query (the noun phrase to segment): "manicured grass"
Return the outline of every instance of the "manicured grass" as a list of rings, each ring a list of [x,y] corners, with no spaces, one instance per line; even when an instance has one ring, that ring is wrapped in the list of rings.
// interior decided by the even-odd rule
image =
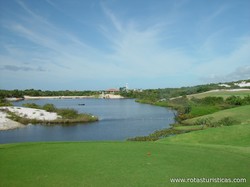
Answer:
[[[245,105],[247,106],[242,106],[229,109],[228,109],[213,113],[214,114],[205,115],[203,116],[190,119],[184,121],[183,123],[188,124],[194,124],[197,119],[202,118],[207,118],[212,117],[214,122],[222,119],[223,118],[227,117],[231,117],[238,121],[242,123],[249,123],[250,121],[250,105]]]
[[[231,96],[237,96],[244,97],[250,95],[250,90],[234,91],[225,91],[219,90],[221,91],[207,92],[197,94],[187,95],[187,96],[190,100],[192,97],[199,98],[203,98],[211,96],[212,97],[223,97],[224,99]]]
[[[220,110],[218,106],[208,105],[195,105],[197,106],[192,106],[192,109],[190,113],[189,114],[193,116],[202,116],[208,114],[210,114],[216,112]]]
[[[223,177],[232,178],[250,178],[249,170],[250,160],[249,154],[242,150],[238,150],[236,154],[227,148],[218,149],[213,147],[184,145],[180,144],[171,144],[144,142],[88,142],[76,143],[36,143],[18,144],[0,145],[0,182],[1,186],[26,186],[68,186],[115,187],[119,186],[136,187],[142,187],[146,186],[150,187],[181,186],[199,186],[202,184],[188,183],[170,183],[170,178],[202,177],[211,178]],[[212,183],[206,183],[201,186],[248,186],[249,183],[232,184]]]
[[[176,143],[180,143],[201,144],[207,144],[226,145],[241,146],[248,147],[249,153],[250,155],[250,123],[248,124],[236,125],[223,127],[213,128],[209,128],[204,130],[192,132],[175,136],[170,137],[159,140],[159,142],[164,143],[171,143],[169,142]]]

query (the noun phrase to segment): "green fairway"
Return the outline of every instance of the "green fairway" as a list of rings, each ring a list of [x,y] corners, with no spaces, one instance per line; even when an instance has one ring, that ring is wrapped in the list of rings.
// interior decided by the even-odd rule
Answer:
[[[195,94],[189,95],[186,96],[190,99],[193,97],[198,98],[210,97],[208,96],[215,97],[221,97],[226,98],[232,96],[237,96],[244,97],[250,95],[250,90],[246,90],[234,91],[227,91],[222,90],[218,91],[212,91]]]
[[[217,121],[223,118],[227,117],[231,117],[235,119],[241,123],[250,123],[250,105],[245,105],[247,106],[242,106],[225,110],[224,110],[210,114],[199,117],[194,118],[190,119],[187,120],[182,123],[189,124],[194,124],[197,119],[203,118],[207,118],[212,117],[213,119],[213,121]]]
[[[185,145],[179,144],[164,143],[117,142],[88,142],[76,143],[35,143],[0,145],[0,186],[84,186],[91,186],[95,187],[104,186],[136,186],[151,186],[199,186],[199,183],[170,183],[170,178],[186,178],[190,177],[203,178],[201,177],[212,178],[222,177],[231,178],[250,178],[249,172],[250,160],[249,152],[247,153],[244,149],[234,152],[229,148],[223,148],[219,149],[214,147]],[[233,184],[211,183],[207,183],[202,186],[248,186],[247,183]]]
[[[176,143],[181,143],[202,144],[206,144],[227,145],[231,145],[235,146],[248,147],[247,149],[250,154],[250,124],[245,124],[241,125],[237,125],[222,127],[214,128],[210,128],[203,130],[193,132],[179,135],[159,140],[159,142],[164,143],[171,143],[169,142]]]

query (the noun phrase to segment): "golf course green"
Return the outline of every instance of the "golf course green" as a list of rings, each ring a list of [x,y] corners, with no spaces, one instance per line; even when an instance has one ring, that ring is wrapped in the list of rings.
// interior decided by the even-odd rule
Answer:
[[[4,144],[0,145],[0,186],[91,186],[95,187],[104,186],[134,186],[138,187],[149,186],[200,186],[201,183],[170,183],[171,178],[243,178],[250,181],[250,125],[236,125],[228,127],[212,128],[200,131],[192,132],[174,137],[169,137],[156,142],[67,142]],[[203,186],[249,186],[249,181],[242,183],[202,183]]]

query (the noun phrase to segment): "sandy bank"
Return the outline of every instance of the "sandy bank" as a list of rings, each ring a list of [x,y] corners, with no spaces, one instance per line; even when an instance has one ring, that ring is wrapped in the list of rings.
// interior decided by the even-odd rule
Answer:
[[[22,127],[26,127],[24,125],[14,121],[7,118],[7,116],[6,112],[0,111],[0,130],[6,130],[18,128]]]
[[[53,120],[60,118],[61,117],[56,114],[58,113],[52,112],[48,112],[44,110],[40,109],[29,108],[23,107],[0,107],[2,109],[7,110],[14,113],[19,116],[22,117],[24,117],[30,119],[44,120],[48,121]]]
[[[24,127],[24,125],[14,121],[7,118],[8,113],[7,115],[6,111],[8,111],[12,112],[21,117],[25,117],[25,118],[49,121],[55,120],[62,117],[56,114],[58,113],[50,112],[48,112],[44,110],[38,109],[29,108],[23,107],[0,107],[1,111],[0,112],[0,130],[5,130],[17,128],[22,127]]]
[[[116,99],[120,99],[125,98],[120,95],[108,94],[99,94],[101,95],[93,96],[24,96],[24,99],[28,100],[41,99],[78,99],[93,98],[101,98]]]
[[[120,95],[108,94],[103,94],[105,95],[100,95],[100,98],[111,99],[123,99],[124,97]]]
[[[95,98],[95,96],[24,96],[24,99],[28,100],[41,99],[76,99],[91,98]]]

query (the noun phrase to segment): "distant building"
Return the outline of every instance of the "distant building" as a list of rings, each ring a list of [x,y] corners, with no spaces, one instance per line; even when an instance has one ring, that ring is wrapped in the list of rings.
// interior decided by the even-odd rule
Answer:
[[[107,88],[106,93],[112,94],[116,94],[115,93],[119,92],[119,89],[111,88],[109,89],[108,90]]]

